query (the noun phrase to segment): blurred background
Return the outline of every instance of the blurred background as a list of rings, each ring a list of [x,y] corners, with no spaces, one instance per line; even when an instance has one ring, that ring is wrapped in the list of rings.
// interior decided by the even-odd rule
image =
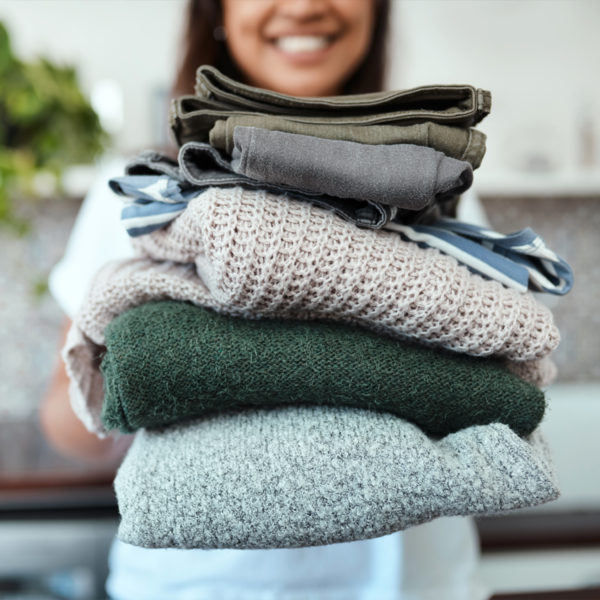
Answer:
[[[44,444],[37,423],[37,410],[56,360],[63,315],[46,288],[50,269],[61,257],[80,203],[101,163],[167,143],[167,100],[176,62],[185,1],[181,0],[0,0],[0,96],[9,108],[0,115],[3,136],[27,122],[30,151],[14,151],[0,145],[0,540],[0,597],[101,598],[107,548],[115,529],[116,515],[110,487],[111,475],[57,456]],[[499,594],[581,588],[600,584],[600,435],[600,314],[595,307],[600,293],[600,118],[600,3],[596,0],[393,0],[390,89],[437,83],[467,83],[492,91],[492,112],[478,127],[488,135],[487,154],[473,184],[490,225],[505,233],[530,226],[573,266],[577,283],[568,297],[548,299],[563,338],[556,355],[560,376],[550,390],[546,428],[563,490],[560,501],[507,518],[481,520],[483,551],[482,576]]]

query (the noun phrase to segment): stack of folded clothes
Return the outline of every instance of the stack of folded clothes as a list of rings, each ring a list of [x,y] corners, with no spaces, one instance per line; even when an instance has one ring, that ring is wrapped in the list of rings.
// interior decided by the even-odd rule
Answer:
[[[122,219],[140,256],[108,265],[97,274],[64,350],[74,409],[89,429],[103,436],[109,431],[138,432],[114,482],[122,518],[118,536],[126,542],[147,547],[212,548],[278,548],[316,545],[377,537],[446,515],[488,514],[548,502],[559,494],[539,425],[545,411],[543,388],[555,374],[549,355],[560,340],[550,312],[528,289],[564,294],[572,284],[571,270],[529,229],[508,237],[450,219],[457,195],[468,188],[485,152],[484,135],[470,127],[490,112],[490,93],[467,86],[446,86],[337,98],[294,98],[238,84],[208,66],[198,69],[197,95],[173,101],[172,127],[180,146],[178,161],[150,151],[140,154],[110,186],[126,200]]]

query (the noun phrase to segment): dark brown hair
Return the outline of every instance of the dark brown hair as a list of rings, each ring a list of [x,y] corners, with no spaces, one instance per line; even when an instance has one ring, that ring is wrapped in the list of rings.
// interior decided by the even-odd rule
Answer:
[[[222,29],[222,12],[220,0],[189,0],[187,10],[187,19],[184,27],[182,52],[179,66],[172,90],[172,96],[194,93],[195,74],[197,67],[203,64],[213,65],[226,75],[239,81],[244,79],[227,50]],[[379,91],[383,88],[386,74],[388,21],[391,0],[376,0],[376,10],[375,23],[369,50],[364,60],[344,86],[343,93],[350,94]]]

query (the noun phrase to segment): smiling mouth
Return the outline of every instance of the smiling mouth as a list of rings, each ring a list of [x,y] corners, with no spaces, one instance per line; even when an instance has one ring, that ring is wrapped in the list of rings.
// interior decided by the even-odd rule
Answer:
[[[325,50],[331,46],[335,40],[337,36],[313,35],[290,35],[288,36],[283,36],[273,39],[273,44],[280,50],[288,54],[295,54],[314,53]]]

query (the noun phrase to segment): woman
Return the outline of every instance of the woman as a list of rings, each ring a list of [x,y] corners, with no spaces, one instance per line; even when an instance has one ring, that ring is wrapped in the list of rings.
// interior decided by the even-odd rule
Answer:
[[[469,571],[474,566],[474,545],[470,525],[464,520],[446,520],[374,540],[294,550],[147,550],[116,542],[111,553],[111,573],[107,590],[114,599],[373,599],[373,600],[416,600],[434,597],[441,600],[483,597],[471,588]],[[250,84],[287,94],[311,97],[382,90],[385,72],[385,41],[390,0],[193,0],[189,4],[182,61],[174,86],[174,96],[193,92],[195,69],[199,64],[213,64],[227,75]],[[123,452],[112,440],[99,440],[88,433],[74,416],[67,402],[67,381],[64,372],[58,372],[42,409],[42,421],[48,436],[62,451],[114,463]],[[73,235],[67,254],[54,274],[52,288],[59,300],[67,288],[71,303],[74,296],[82,296],[85,280],[94,275],[89,260],[84,267],[74,266],[81,249],[73,241],[94,245],[93,236],[115,239],[104,229],[101,232],[88,205],[106,206],[101,198],[110,195],[102,181],[102,189],[93,193]],[[122,252],[113,242],[110,256],[101,256],[102,261],[116,257]],[[71,284],[77,281],[82,292],[75,295]],[[120,231],[115,236],[125,237]]]

